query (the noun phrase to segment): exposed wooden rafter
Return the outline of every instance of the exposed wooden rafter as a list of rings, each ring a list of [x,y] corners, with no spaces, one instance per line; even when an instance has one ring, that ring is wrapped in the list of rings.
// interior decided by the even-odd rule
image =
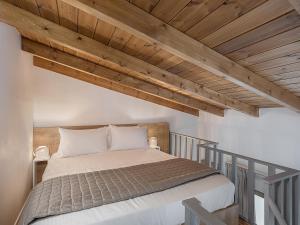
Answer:
[[[55,62],[34,56],[33,60],[33,64],[38,67],[45,69],[64,75],[92,84],[108,89],[115,91],[137,98],[160,105],[170,108],[196,116],[199,116],[199,110],[183,105],[152,95],[124,86],[114,83],[100,77],[92,76],[86,73]]]
[[[114,84],[114,87],[122,86],[116,90],[119,90],[123,88],[135,90],[139,92],[143,92],[145,94],[152,95],[158,98],[162,98],[166,100],[192,108],[205,111],[220,116],[224,116],[224,109],[189,97],[154,85],[138,79],[130,77],[99,65],[80,58],[63,52],[24,38],[22,38],[22,49],[34,55],[55,63],[46,62],[40,58],[35,60],[35,65],[45,68],[43,65],[47,65],[46,69],[50,69],[55,72],[64,71],[64,75],[73,74],[75,73],[67,72],[65,71],[76,70],[81,71],[80,78],[86,75],[88,82],[93,76]],[[67,69],[61,70],[62,67],[56,64],[60,64],[69,68]],[[73,76],[72,76],[74,78],[78,78]]]
[[[287,90],[269,81],[261,76],[238,64],[213,50],[172,27],[126,1],[120,0],[111,1],[109,0],[98,1],[80,0],[63,0],[63,1],[92,15],[148,41],[180,57],[185,60],[201,67],[211,72],[235,83],[242,87],[281,105],[288,107],[300,112],[300,98]],[[288,6],[286,10],[291,10]]]
[[[120,51],[113,49],[85,36],[81,35],[66,28],[21,9],[3,1],[0,1],[0,20],[14,26],[22,33],[29,38],[33,37],[43,43],[48,44],[72,51],[79,55],[83,55],[93,61],[115,70],[152,83],[179,93],[201,100],[203,100],[218,104],[225,107],[229,107],[235,109],[253,116],[258,116],[258,110],[257,108],[234,99],[229,98],[195,83],[191,81],[182,78],[167,71],[161,69],[150,64],[128,55]]]

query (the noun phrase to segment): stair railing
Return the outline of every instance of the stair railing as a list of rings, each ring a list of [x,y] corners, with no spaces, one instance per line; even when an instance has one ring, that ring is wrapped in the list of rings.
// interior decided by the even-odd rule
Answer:
[[[243,161],[243,165],[247,171],[247,194],[248,214],[246,219],[251,225],[255,225],[255,197],[256,189],[255,180],[257,172],[256,167],[264,166],[268,169],[264,180],[265,186],[263,192],[264,202],[265,206],[264,209],[265,225],[300,225],[300,171],[283,166],[234,153],[222,150],[217,148],[219,143],[203,139],[177,133],[170,132],[170,153],[175,156],[189,159],[206,164],[211,167],[217,169],[227,177],[225,166],[229,161],[231,165],[231,173],[229,179],[238,187],[239,178],[238,173],[239,165],[239,161]],[[208,225],[224,224],[222,221],[205,210],[197,199],[193,198],[183,201],[186,211],[186,220],[185,224],[192,225],[198,225],[200,221]],[[239,191],[236,187],[235,198],[235,203],[239,203]]]

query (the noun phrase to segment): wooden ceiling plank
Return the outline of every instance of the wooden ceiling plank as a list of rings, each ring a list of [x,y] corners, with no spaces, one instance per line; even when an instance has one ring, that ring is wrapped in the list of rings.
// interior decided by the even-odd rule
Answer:
[[[39,67],[45,69],[55,72],[59,74],[64,75],[92,84],[108,89],[115,91],[137,98],[150,102],[180,111],[196,116],[199,116],[199,111],[196,109],[167,100],[162,98],[139,91],[135,89],[124,86],[100,77],[91,75],[82,71],[74,69],[52,61],[47,60],[42,58],[34,57],[33,60],[34,65]]]
[[[218,93],[196,84],[193,82],[183,79],[176,75],[130,56],[124,53],[104,45],[94,40],[74,32],[45,19],[39,17],[3,1],[0,1],[0,20],[11,25],[16,27],[19,30],[24,30],[36,36],[44,38],[54,43],[60,44],[67,48],[75,50],[80,54],[84,54],[100,62],[107,67],[109,67],[140,79],[143,79],[155,84],[190,96],[202,100],[208,101],[214,103],[221,104],[226,107],[229,107],[254,116],[258,116],[258,110],[254,107],[219,94]]]
[[[239,61],[238,62],[238,63],[243,65],[248,66],[255,64],[264,62],[270,60],[282,57],[289,54],[293,54],[299,52],[300,52],[300,41],[298,41],[290,44],[261,53],[244,59]]]
[[[92,2],[85,0],[64,0],[75,7],[79,8],[99,18],[100,17],[116,26],[120,27],[131,32],[137,36],[152,42],[178,56],[215,74],[225,78],[272,101],[300,112],[300,99],[289,91],[278,86],[238,64],[232,61],[211,49],[184,34],[140,9],[125,1],[104,1]]]
[[[94,35],[97,24],[97,18],[80,10],[78,12],[78,32],[88,37],[93,37]]]
[[[285,73],[297,71],[300,71],[300,64],[299,62],[297,63],[286,65],[279,67],[268,69],[261,71],[260,74],[267,76],[272,76],[279,75]]]
[[[212,48],[213,48],[244,33],[249,31],[276,18],[285,14],[293,10],[293,7],[289,4],[282,0],[271,0],[273,1],[268,1],[252,10],[240,17],[228,24],[219,29],[215,32],[211,34],[203,39],[201,39],[201,42]]]
[[[290,3],[299,14],[300,14],[300,1],[298,0],[288,0]]]
[[[300,27],[298,27],[283,33],[276,35],[272,37],[246,47],[230,53],[225,55],[229,58],[236,61],[244,59],[270,50],[296,42],[300,40]]]
[[[249,68],[253,71],[258,72],[264,70],[278,67],[291,64],[296,63],[300,61],[300,51],[295,53],[294,53],[281,57],[270,60],[249,66],[247,67]]]
[[[97,76],[99,76],[110,81],[115,82],[128,87],[167,99],[167,100],[174,101],[181,104],[221,116],[224,116],[224,110],[221,108],[189,97],[154,85],[149,83],[120,73],[83,59],[68,54],[58,50],[52,49],[42,44],[37,43],[24,38],[22,38],[22,49],[36,56],[44,58],[48,60],[53,61],[78,70]]]
[[[98,19],[95,32],[93,38],[98,41],[104,44],[108,45],[114,32],[116,28],[116,27],[109,24],[99,19]]]
[[[187,31],[189,29],[215,10],[225,2],[225,0],[206,0],[202,1],[190,1],[186,7],[181,11],[168,23],[177,29],[183,32]]]
[[[33,14],[40,15],[40,13],[36,0],[19,0],[18,3],[19,3],[18,5],[22,8],[33,13]]]
[[[156,5],[159,1],[160,0],[131,0],[130,2],[140,8],[148,12],[151,12]]]
[[[58,8],[56,0],[46,0],[48,1],[40,0],[36,0],[36,2],[38,6],[40,13],[40,15],[49,20],[59,24],[60,22],[59,16],[58,13]]]
[[[167,23],[174,18],[174,16],[184,8],[191,0],[178,0],[174,1],[166,0],[160,0],[155,6],[151,12],[151,14],[158,18]]]
[[[214,50],[224,55],[240,49],[268,38],[300,26],[300,15],[294,10],[282,16],[265,24],[247,32],[215,47]]]
[[[58,11],[60,18],[61,25],[62,25],[74,31],[78,31],[78,26],[77,28],[78,20],[77,22],[78,14],[78,9],[65,3],[65,2],[59,0],[57,1],[58,7]]]
[[[114,48],[119,50],[123,49],[127,42],[128,42],[132,35],[129,33],[118,28],[116,28],[109,42],[109,46],[113,47]]]
[[[213,33],[222,27],[227,24],[246,13],[255,7],[261,4],[267,0],[234,0],[232,1],[225,1],[222,5],[199,22],[186,31],[186,35],[187,34],[197,40],[200,40]]]

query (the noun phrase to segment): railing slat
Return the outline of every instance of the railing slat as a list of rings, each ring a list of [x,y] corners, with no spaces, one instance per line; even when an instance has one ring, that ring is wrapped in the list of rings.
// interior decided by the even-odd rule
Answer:
[[[218,170],[223,172],[224,157],[224,154],[219,152],[219,157]]]
[[[193,156],[194,144],[194,139],[191,139],[190,152],[190,159],[193,160]]]
[[[217,152],[215,151],[213,151],[213,168],[215,168],[216,170],[217,166]]]
[[[275,189],[274,185],[268,185],[269,189],[269,195],[270,199],[275,200]],[[270,165],[269,167],[268,165],[268,176],[274,176],[276,173],[276,168],[274,166]],[[268,218],[269,222],[270,225],[275,224],[275,218],[274,214],[270,211],[267,218]]]
[[[293,224],[293,194],[292,196],[293,192],[293,179],[291,178],[288,179],[287,190],[287,205],[286,203],[287,209],[287,216],[286,216],[288,224],[291,225]]]
[[[284,191],[284,180],[282,180],[279,185],[278,201],[279,205],[278,203],[280,211],[280,212],[282,216],[283,218],[284,216],[284,201],[285,203],[284,199],[285,200],[284,196],[285,198]]]
[[[186,137],[185,140],[185,154],[184,158],[186,158],[187,160],[188,156],[188,154],[187,156],[188,152],[188,147],[187,149],[188,143],[188,137]]]
[[[247,182],[247,190],[248,194],[247,199],[248,197],[248,219],[250,224],[254,224],[255,220],[254,211],[255,211],[254,202],[255,181],[255,171],[254,161],[249,159],[248,164]]]
[[[293,178],[294,180],[294,211],[295,209],[294,214],[294,224],[300,224],[300,175],[297,176]]]
[[[209,148],[205,148],[205,161],[208,166],[210,166],[210,160],[211,162],[210,157],[210,149]]]
[[[278,208],[274,202],[273,200],[269,199],[268,203],[271,210],[273,211],[278,223],[280,224],[278,225],[287,225],[286,221],[285,221],[280,212]]]

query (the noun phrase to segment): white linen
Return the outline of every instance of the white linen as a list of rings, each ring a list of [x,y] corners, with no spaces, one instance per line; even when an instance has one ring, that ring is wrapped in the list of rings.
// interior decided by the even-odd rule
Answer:
[[[133,127],[122,127],[110,125],[109,128],[110,149],[111,150],[120,150],[137,149],[141,149],[148,148],[147,129],[148,128],[135,126]]]
[[[60,142],[58,152],[55,157],[59,156],[66,157],[82,155],[95,153],[105,151],[107,150],[107,126],[102,128],[95,129],[75,130],[59,128],[60,138]]]
[[[232,204],[234,199],[234,185],[224,175],[215,175],[209,177],[184,184],[164,191],[151,194],[124,201],[119,202],[71,213],[50,217],[36,221],[32,224],[39,225],[57,225],[61,224],[68,225],[162,225],[178,225],[184,222],[184,208],[181,202],[185,199],[195,197],[201,201],[203,207],[211,212],[228,206]],[[70,158],[50,159],[42,180],[45,180],[57,176],[97,170],[102,170],[160,161],[170,159],[175,157],[156,150],[129,150],[127,151],[114,151]]]

